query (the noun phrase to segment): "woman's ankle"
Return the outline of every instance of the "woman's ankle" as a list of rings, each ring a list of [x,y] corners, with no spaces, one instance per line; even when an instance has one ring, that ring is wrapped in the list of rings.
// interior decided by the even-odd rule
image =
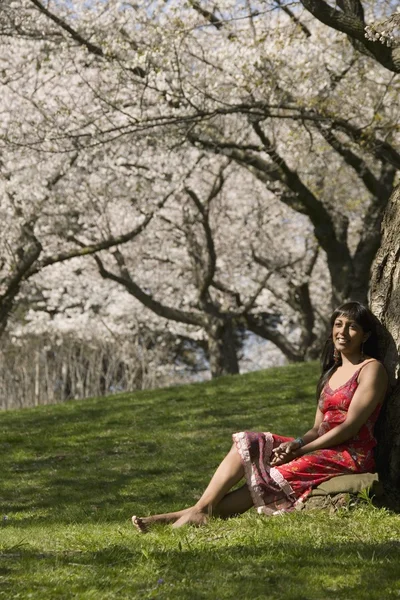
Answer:
[[[213,507],[211,504],[202,502],[198,502],[193,506],[193,510],[200,513],[206,515],[204,516],[209,516],[213,514]]]

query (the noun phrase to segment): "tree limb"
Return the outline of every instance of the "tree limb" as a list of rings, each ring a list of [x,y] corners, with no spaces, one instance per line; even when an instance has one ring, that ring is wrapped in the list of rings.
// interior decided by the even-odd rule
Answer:
[[[275,3],[280,7],[282,11],[286,13],[289,17],[303,32],[306,36],[307,37],[311,37],[311,33],[310,31],[300,20],[293,12],[290,8],[282,3],[281,0],[275,0]]]
[[[344,230],[337,235],[334,222],[332,217],[326,208],[305,185],[296,172],[292,171],[272,146],[258,124],[255,124],[255,131],[260,133],[260,137],[264,144],[264,149],[275,162],[271,164],[250,152],[244,152],[230,148],[226,149],[215,140],[210,141],[195,136],[193,132],[190,134],[191,140],[200,144],[216,153],[225,154],[240,164],[245,166],[260,180],[264,182],[279,181],[289,188],[291,194],[282,196],[282,201],[291,200],[289,205],[297,211],[308,216],[313,224],[315,236],[326,253],[334,290],[333,303],[337,304],[348,292],[342,286],[350,285],[352,266],[352,261]],[[296,206],[293,199],[294,195],[298,200]]]
[[[59,27],[70,35],[72,39],[85,48],[92,54],[101,58],[107,58],[105,57],[116,59],[117,57],[110,54],[106,54],[101,47],[92,43],[80,34],[77,30],[72,27],[64,20],[59,17],[48,9],[38,0],[29,0],[38,10]],[[147,74],[145,70],[140,66],[127,68],[135,75],[143,79]]]
[[[368,40],[365,36],[365,26],[362,8],[360,10],[360,3],[356,1],[341,2],[344,12],[332,7],[324,0],[300,0],[301,4],[317,19],[326,25],[330,27],[346,34],[352,40],[359,42],[357,49],[363,51],[373,57],[388,70],[398,73],[400,72],[400,53],[390,48],[385,47],[380,42]]]
[[[27,273],[38,258],[42,250],[42,246],[33,233],[32,228],[30,224],[26,224],[23,230],[23,235],[30,240],[30,245],[26,248],[21,248],[19,255],[19,260],[15,267],[13,272],[1,282],[5,290],[0,296],[0,335],[3,333],[7,324],[8,316],[12,308],[14,300],[19,292],[21,284],[27,277]]]
[[[38,0],[30,0],[30,2],[36,6],[40,12],[69,34],[78,44],[86,47],[89,52],[97,56],[104,57],[104,53],[101,47],[95,45],[86,39],[62,19],[50,11]]]
[[[304,360],[304,353],[298,351],[289,341],[287,337],[282,334],[275,328],[268,326],[268,325],[262,315],[252,315],[247,313],[244,317],[248,330],[261,337],[270,341],[280,349],[291,362],[299,362]]]
[[[191,5],[194,10],[200,14],[214,26],[219,31],[223,26],[223,22],[211,12],[202,7],[201,7],[200,3],[195,0],[189,0],[189,4]]]
[[[297,195],[307,214],[314,225],[315,235],[321,247],[326,251],[329,257],[332,253],[341,252],[344,259],[347,259],[348,250],[344,245],[337,240],[333,220],[331,216],[323,204],[302,181],[296,172],[290,169],[284,159],[280,156],[267,137],[258,122],[253,123],[254,130],[260,138],[263,143],[265,150],[269,155],[278,169],[279,179],[293,192]]]
[[[241,297],[239,292],[235,292],[230,289],[221,282],[214,279],[211,284],[212,287],[230,296],[234,299],[236,306],[238,307],[242,306],[242,304]]]
[[[372,195],[378,197],[384,195],[386,196],[386,190],[382,189],[380,182],[369,168],[366,162],[349,148],[342,144],[337,137],[333,134],[332,130],[321,125],[321,123],[315,123],[318,130],[331,147],[341,156],[342,156],[347,164],[352,167]]]
[[[216,255],[214,242],[209,220],[209,215],[208,210],[202,205],[201,201],[195,192],[191,188],[187,187],[184,189],[193,201],[201,216],[201,221],[206,240],[206,246],[208,259],[205,273],[202,273],[202,280],[199,292],[199,299],[201,304],[205,305],[208,294],[208,291],[214,277],[216,268]],[[209,200],[213,193],[214,189],[210,193]]]
[[[115,236],[93,244],[85,244],[81,243],[81,247],[70,251],[61,252],[57,254],[45,258],[34,267],[31,268],[27,274],[27,278],[41,271],[43,268],[57,263],[64,262],[73,258],[93,255],[101,250],[105,250],[132,240],[142,232],[153,217],[153,215],[149,215],[142,223],[133,230],[119,236]],[[68,239],[78,244],[78,240],[75,237],[71,236]]]
[[[253,307],[259,296],[265,288],[267,282],[273,273],[274,272],[270,271],[264,277],[259,284],[253,295],[247,300],[240,310],[240,314],[247,314]]]
[[[356,16],[364,23],[364,10],[362,4],[359,0],[337,0],[337,3],[344,13],[352,14]]]
[[[205,327],[206,321],[202,315],[181,310],[164,305],[160,302],[154,299],[153,296],[147,293],[137,284],[133,281],[130,275],[128,277],[120,276],[108,270],[98,256],[94,255],[95,260],[100,274],[104,279],[108,279],[113,281],[124,287],[127,291],[146,307],[156,314],[166,319],[191,325]]]
[[[90,256],[100,251],[124,244],[131,241],[142,233],[154,217],[156,212],[152,210],[144,219],[141,223],[132,230],[124,234],[117,236],[112,236],[105,240],[91,244],[84,244],[73,236],[69,236],[67,239],[79,245],[79,248],[59,253],[52,256],[46,257],[34,267],[31,268],[27,274],[27,278],[37,273],[45,267],[72,259],[77,257]],[[157,205],[157,210],[163,207],[173,192],[169,192]]]

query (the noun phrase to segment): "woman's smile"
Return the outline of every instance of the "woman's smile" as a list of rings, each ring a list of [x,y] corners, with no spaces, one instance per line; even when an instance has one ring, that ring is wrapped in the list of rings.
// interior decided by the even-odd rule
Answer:
[[[335,320],[332,331],[334,344],[337,350],[347,353],[355,354],[360,352],[361,346],[364,340],[365,334],[359,324],[343,315]]]

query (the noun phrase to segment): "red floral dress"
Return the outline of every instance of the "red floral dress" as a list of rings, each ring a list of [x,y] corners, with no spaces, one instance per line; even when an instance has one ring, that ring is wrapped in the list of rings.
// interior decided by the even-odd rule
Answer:
[[[285,464],[275,467],[270,467],[271,450],[281,443],[294,439],[269,433],[243,432],[233,434],[233,439],[244,465],[246,481],[251,493],[254,505],[260,513],[268,514],[292,510],[307,497],[312,488],[333,477],[346,474],[373,472],[375,468],[373,449],[377,443],[372,432],[381,407],[380,404],[361,428],[356,436],[345,443],[336,446],[331,449],[323,449],[315,451]],[[318,432],[319,437],[345,421],[350,403],[358,386],[358,376],[364,365],[344,384],[333,391],[328,382],[324,387],[319,402],[319,407],[324,416]]]

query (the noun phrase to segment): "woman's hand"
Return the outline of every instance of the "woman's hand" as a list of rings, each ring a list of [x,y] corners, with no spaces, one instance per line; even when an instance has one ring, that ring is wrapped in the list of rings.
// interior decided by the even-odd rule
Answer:
[[[296,451],[301,447],[301,443],[294,440],[292,441],[282,443],[277,447],[273,449],[270,462],[271,466],[278,466],[286,463],[297,458]]]

